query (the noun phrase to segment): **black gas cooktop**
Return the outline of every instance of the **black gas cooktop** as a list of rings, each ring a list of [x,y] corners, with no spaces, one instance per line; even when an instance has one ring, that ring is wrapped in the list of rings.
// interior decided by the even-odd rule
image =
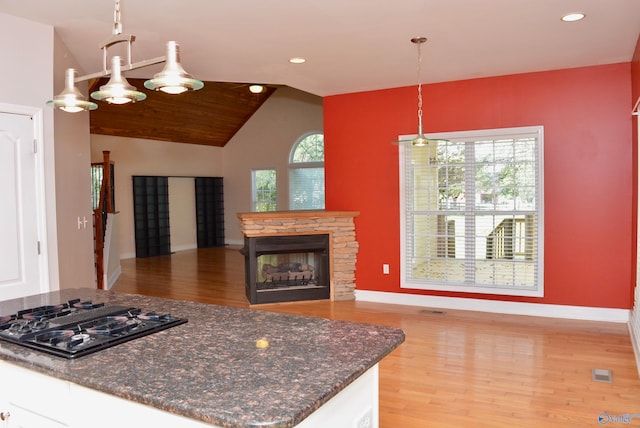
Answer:
[[[71,359],[102,350],[118,344],[186,323],[187,319],[176,318],[169,314],[164,314],[123,306],[107,306],[103,303],[94,303],[77,299],[57,305],[48,305],[22,310],[15,314],[0,317],[0,339],[54,355]]]

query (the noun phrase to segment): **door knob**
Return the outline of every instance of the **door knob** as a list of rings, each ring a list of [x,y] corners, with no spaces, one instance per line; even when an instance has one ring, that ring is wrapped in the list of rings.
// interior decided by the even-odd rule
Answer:
[[[10,417],[10,413],[8,412],[0,412],[0,420],[2,421],[6,421]]]

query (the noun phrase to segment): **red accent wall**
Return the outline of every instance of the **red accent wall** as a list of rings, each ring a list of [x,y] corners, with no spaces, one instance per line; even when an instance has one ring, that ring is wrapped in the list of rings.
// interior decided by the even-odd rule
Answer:
[[[326,193],[326,209],[361,211],[356,221],[356,232],[360,247],[357,260],[356,279],[358,289],[402,293],[424,294],[595,307],[632,308],[632,255],[630,251],[635,242],[632,205],[633,181],[631,98],[631,63],[514,75],[423,85],[425,133],[540,125],[544,126],[545,150],[545,296],[540,299],[478,294],[435,292],[400,288],[400,273],[398,147],[392,144],[400,135],[417,133],[416,86],[331,96],[324,98]],[[390,275],[382,275],[382,263],[390,263]]]

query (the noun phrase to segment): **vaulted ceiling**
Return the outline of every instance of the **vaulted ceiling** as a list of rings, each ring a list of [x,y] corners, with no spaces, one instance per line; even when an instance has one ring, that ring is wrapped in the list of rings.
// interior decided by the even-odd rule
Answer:
[[[253,94],[248,89],[248,85],[239,83],[205,82],[205,86],[200,90],[172,96],[159,91],[151,91],[144,88],[144,79],[128,79],[129,83],[148,95],[147,99],[142,102],[126,105],[116,105],[101,103],[98,109],[90,112],[90,130],[92,134],[98,134],[165,141],[223,147],[277,88],[267,85],[262,94]],[[106,83],[106,79],[100,79],[92,85],[91,91]]]

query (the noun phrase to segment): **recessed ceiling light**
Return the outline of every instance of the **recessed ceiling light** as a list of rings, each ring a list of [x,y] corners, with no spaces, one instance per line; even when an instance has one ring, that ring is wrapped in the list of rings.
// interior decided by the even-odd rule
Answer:
[[[254,84],[249,86],[249,89],[251,93],[258,94],[262,93],[264,90],[264,86],[256,84]]]
[[[581,20],[585,18],[585,14],[580,12],[574,12],[572,13],[568,13],[561,17],[562,21],[567,22],[573,22]]]
[[[306,62],[306,59],[301,57],[294,57],[289,59],[289,62],[295,64],[301,64]]]

